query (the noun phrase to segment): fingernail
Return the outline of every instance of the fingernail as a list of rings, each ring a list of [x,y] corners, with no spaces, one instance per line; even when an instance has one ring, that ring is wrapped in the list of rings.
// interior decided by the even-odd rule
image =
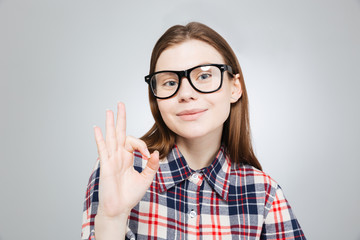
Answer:
[[[146,148],[146,154],[149,159],[151,156],[148,150]]]
[[[95,126],[97,125],[93,125],[93,128],[97,127]]]

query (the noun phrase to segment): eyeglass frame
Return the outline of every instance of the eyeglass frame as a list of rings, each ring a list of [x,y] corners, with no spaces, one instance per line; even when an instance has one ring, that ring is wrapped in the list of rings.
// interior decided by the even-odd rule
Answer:
[[[177,93],[180,88],[183,77],[185,77],[188,81],[194,90],[195,90],[201,93],[212,93],[217,91],[222,87],[223,81],[223,73],[226,71],[232,75],[234,75],[233,72],[232,67],[226,64],[203,64],[188,69],[186,70],[177,71],[171,70],[166,70],[155,72],[146,76],[145,77],[145,82],[150,85],[149,86],[154,97],[160,99],[167,99],[173,97]],[[205,67],[208,66],[214,66],[218,68],[220,70],[221,74],[221,78],[219,87],[217,89],[210,91],[202,91],[196,88],[192,82],[190,75],[191,71],[197,68],[201,67]],[[162,72],[167,72],[174,73],[178,76],[179,82],[178,86],[174,93],[171,95],[167,97],[159,97],[155,94],[150,82],[153,76],[160,73],[164,73]]]

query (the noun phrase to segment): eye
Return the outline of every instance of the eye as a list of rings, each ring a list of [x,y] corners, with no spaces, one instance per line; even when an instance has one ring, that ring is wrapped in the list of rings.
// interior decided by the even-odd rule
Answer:
[[[158,87],[165,88],[172,88],[177,86],[179,81],[177,75],[171,72],[163,72],[155,75],[156,84]]]
[[[162,84],[162,86],[168,87],[172,87],[177,85],[178,84],[177,81],[173,80],[166,80],[168,81],[164,81]]]
[[[198,76],[197,80],[209,80],[211,78],[211,74],[209,73],[202,73]]]

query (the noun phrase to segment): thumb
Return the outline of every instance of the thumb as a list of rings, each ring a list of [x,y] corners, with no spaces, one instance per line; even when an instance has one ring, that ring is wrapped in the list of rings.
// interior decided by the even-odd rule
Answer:
[[[157,171],[159,167],[159,153],[156,149],[151,155],[145,167],[145,168],[141,173],[146,179],[152,181],[153,178]]]

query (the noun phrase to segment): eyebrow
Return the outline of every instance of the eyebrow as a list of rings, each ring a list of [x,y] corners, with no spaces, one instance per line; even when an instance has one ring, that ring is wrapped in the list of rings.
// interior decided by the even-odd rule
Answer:
[[[227,64],[225,63],[214,63],[206,61],[207,62],[201,62],[198,64],[188,68],[179,70],[170,69],[158,70],[155,68],[154,74],[155,72],[168,71],[182,71],[196,67],[201,65],[212,64]]]

